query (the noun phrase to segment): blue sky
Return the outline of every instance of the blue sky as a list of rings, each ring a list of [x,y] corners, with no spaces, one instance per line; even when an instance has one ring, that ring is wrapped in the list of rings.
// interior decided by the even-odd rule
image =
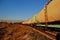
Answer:
[[[36,14],[41,11],[41,10],[48,1],[49,0],[0,0],[0,20],[17,20],[24,19],[25,20],[30,18],[34,16],[34,14]]]

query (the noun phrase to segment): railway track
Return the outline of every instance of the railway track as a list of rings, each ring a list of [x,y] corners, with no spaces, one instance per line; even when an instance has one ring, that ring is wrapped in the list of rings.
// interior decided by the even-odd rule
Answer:
[[[49,31],[46,31],[42,30],[43,28],[42,29],[38,27],[34,26],[25,25],[28,26],[34,30],[38,32],[44,36],[52,40],[56,40],[56,37],[54,37],[58,34],[56,33],[54,33],[53,31],[53,33]]]
[[[33,27],[34,28],[44,33],[45,34],[46,34],[51,37],[53,38],[51,39],[57,40],[57,37],[56,37],[59,32],[60,34],[60,32],[55,31],[45,30],[45,29],[41,27],[35,27],[37,26]],[[60,35],[59,33],[59,38],[58,39],[60,40]]]

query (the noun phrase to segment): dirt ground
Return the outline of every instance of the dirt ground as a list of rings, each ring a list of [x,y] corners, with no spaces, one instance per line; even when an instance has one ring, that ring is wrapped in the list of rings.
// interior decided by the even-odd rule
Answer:
[[[28,26],[23,25],[19,24],[6,23],[0,23],[0,40],[51,40],[46,37],[42,35],[38,32],[34,30]]]

